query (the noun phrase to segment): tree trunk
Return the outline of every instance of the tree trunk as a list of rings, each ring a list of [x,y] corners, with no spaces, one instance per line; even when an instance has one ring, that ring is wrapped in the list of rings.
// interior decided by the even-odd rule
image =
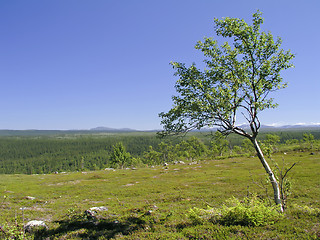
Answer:
[[[258,156],[265,170],[268,175],[272,185],[274,194],[274,200],[277,206],[278,204],[280,208],[281,213],[282,212],[284,211],[281,199],[280,191],[278,183],[275,177],[273,172],[265,159],[260,147],[255,137],[254,139],[250,139],[254,146]]]

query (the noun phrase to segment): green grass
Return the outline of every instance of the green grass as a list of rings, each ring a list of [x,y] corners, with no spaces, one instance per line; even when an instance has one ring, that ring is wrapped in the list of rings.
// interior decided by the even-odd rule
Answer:
[[[218,208],[229,198],[234,197],[241,199],[247,196],[248,191],[265,197],[265,190],[253,182],[265,182],[265,173],[258,159],[244,157],[201,161],[197,164],[173,165],[167,167],[142,168],[135,170],[100,171],[38,175],[0,175],[0,226],[6,222],[13,226],[16,220],[20,223],[25,223],[30,220],[44,220],[50,229],[35,238],[64,239],[256,239],[320,239],[320,216],[316,209],[320,207],[320,154],[311,155],[307,152],[291,152],[285,155],[281,154],[274,155],[274,159],[281,165],[283,158],[287,164],[299,162],[289,173],[293,185],[292,194],[289,198],[289,207],[284,217],[274,224],[259,227],[231,225],[227,226],[207,221],[198,224],[193,222],[187,216],[190,209],[211,207]],[[86,209],[100,206],[108,206],[108,211],[100,212],[94,222],[83,213]],[[266,183],[270,196],[273,190]],[[36,197],[30,201],[27,196]]]

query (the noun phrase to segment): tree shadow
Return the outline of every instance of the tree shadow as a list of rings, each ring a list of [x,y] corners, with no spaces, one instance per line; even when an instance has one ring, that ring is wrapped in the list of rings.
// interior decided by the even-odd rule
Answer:
[[[59,225],[56,229],[50,229],[37,232],[33,235],[35,240],[48,239],[65,236],[81,238],[82,239],[88,239],[92,240],[97,239],[102,236],[106,239],[110,239],[115,237],[117,235],[127,235],[135,231],[145,227],[146,221],[141,218],[137,217],[128,217],[120,221],[113,219],[95,219],[89,220],[84,218],[82,219],[70,219],[66,220],[56,221]]]

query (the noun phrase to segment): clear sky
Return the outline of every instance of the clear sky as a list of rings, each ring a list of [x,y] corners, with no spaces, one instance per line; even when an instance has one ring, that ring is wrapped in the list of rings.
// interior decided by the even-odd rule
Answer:
[[[262,12],[265,20],[263,29],[283,38],[283,49],[289,49],[297,55],[294,60],[295,68],[287,70],[282,76],[290,85],[273,96],[280,107],[261,113],[262,124],[320,123],[320,83],[319,74],[320,62],[319,58],[320,22],[319,18],[320,0],[246,0],[242,1],[192,0],[53,0],[49,1],[37,0],[0,0],[0,81],[1,85],[0,104],[0,129],[88,129],[100,126],[119,128],[127,127],[143,130],[160,128],[159,112],[168,111],[172,105],[171,97],[175,94],[174,85],[177,79],[169,63],[171,61],[185,62],[188,66],[193,62],[200,63],[202,59],[198,51],[194,49],[195,42],[214,35],[213,28],[213,19],[227,16],[241,18],[250,22],[254,12],[258,9]]]

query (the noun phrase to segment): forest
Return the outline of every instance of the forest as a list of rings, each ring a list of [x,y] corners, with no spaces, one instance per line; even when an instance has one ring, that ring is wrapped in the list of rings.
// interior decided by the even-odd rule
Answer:
[[[160,165],[166,163],[181,161],[194,161],[208,159],[214,159],[238,156],[254,155],[254,150],[249,141],[235,135],[231,135],[226,138],[218,132],[192,132],[184,136],[178,136],[161,139],[157,137],[156,133],[152,132],[110,133],[81,134],[72,132],[67,134],[54,133],[36,136],[24,133],[19,136],[16,132],[13,136],[0,136],[0,174],[41,174],[59,172],[98,170],[109,168],[126,168],[144,166]],[[319,148],[320,130],[314,130],[288,130],[286,131],[262,131],[259,139],[266,153],[281,151],[301,151]]]

